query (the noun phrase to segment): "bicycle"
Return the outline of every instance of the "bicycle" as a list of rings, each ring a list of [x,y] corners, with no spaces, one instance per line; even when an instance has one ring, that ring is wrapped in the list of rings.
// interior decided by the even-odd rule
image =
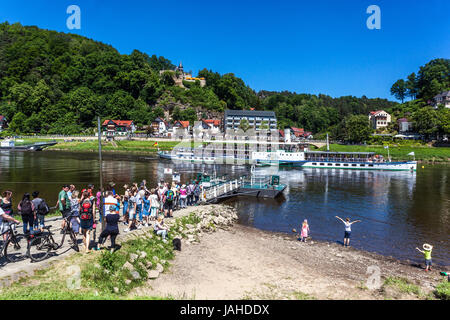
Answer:
[[[29,244],[28,248],[27,253],[31,260],[31,261],[36,262],[41,261],[47,258],[51,250],[57,250],[62,247],[64,243],[65,237],[68,232],[70,236],[71,247],[77,252],[79,252],[79,247],[77,241],[76,235],[72,228],[71,229],[70,220],[73,216],[71,215],[64,218],[65,222],[63,230],[63,235],[61,241],[58,245],[53,237],[54,233],[50,230],[51,226],[46,226],[42,227],[48,231],[40,234],[34,236],[34,237]]]
[[[5,233],[9,233],[8,234],[5,241],[4,239],[2,248],[0,252],[0,256],[3,256],[9,262],[15,262],[23,260],[28,257],[28,249],[21,251],[22,247],[21,247],[20,243],[23,238],[27,239],[27,246],[29,246],[29,240],[30,240],[29,236],[23,234],[19,234],[16,230],[16,223],[13,222],[8,224],[8,230],[1,234],[2,237]]]

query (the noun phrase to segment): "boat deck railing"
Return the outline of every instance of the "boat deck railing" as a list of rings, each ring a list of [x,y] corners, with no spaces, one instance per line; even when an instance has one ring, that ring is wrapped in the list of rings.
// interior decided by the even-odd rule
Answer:
[[[201,199],[204,202],[209,202],[223,197],[238,190],[245,182],[245,176],[241,176],[241,177],[234,179],[224,181],[220,181],[208,187],[203,188]]]

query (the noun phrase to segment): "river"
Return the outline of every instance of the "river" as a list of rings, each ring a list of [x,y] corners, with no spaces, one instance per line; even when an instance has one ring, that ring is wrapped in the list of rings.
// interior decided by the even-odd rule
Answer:
[[[265,230],[292,234],[292,228],[298,228],[304,219],[308,219],[313,239],[337,242],[342,242],[344,226],[335,216],[363,221],[352,226],[351,245],[356,248],[415,262],[423,262],[423,256],[414,248],[426,243],[433,244],[433,260],[435,264],[450,265],[450,165],[418,165],[418,172],[385,172],[377,171],[322,169],[284,169],[275,173],[280,175],[281,183],[288,184],[284,194],[276,199],[266,199],[237,197],[225,201],[239,211],[240,223]],[[23,193],[38,190],[51,206],[55,205],[62,184],[73,183],[80,189],[93,182],[98,188],[99,175],[97,155],[90,153],[85,154],[53,151],[33,152],[10,152],[0,151],[0,192],[10,188],[14,193],[13,201],[16,207]],[[161,179],[170,177],[164,175],[164,168],[173,168],[180,173],[182,182],[192,179],[198,171],[212,172],[214,166],[189,164],[177,165],[149,156],[103,154],[104,181],[115,181],[117,191],[122,192],[122,184],[146,179],[149,185],[154,185]],[[249,167],[228,165],[215,168],[219,174],[225,173],[232,177],[249,173]],[[269,174],[273,173],[270,168],[260,168],[256,170]]]

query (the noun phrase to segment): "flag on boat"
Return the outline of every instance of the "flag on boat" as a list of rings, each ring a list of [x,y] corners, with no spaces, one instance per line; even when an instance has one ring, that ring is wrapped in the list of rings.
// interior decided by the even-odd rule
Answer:
[[[383,147],[386,149],[388,149],[390,147],[387,145]]]
[[[158,142],[156,142],[152,145],[154,146],[158,146]]]
[[[410,152],[409,154],[408,152],[408,155],[413,156],[416,154],[414,152]]]

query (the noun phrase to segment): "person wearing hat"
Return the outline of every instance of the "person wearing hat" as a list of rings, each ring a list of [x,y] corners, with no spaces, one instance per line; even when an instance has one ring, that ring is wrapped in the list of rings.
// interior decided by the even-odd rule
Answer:
[[[431,253],[433,248],[434,247],[429,244],[423,244],[423,247],[424,251],[420,250],[417,246],[416,248],[418,251],[424,254],[425,261],[426,267],[425,271],[428,272],[428,270],[432,271],[432,262]]]
[[[114,182],[109,182],[109,188],[110,186],[109,190],[112,191],[112,192],[115,197],[116,193],[116,192],[114,188],[115,184]]]

